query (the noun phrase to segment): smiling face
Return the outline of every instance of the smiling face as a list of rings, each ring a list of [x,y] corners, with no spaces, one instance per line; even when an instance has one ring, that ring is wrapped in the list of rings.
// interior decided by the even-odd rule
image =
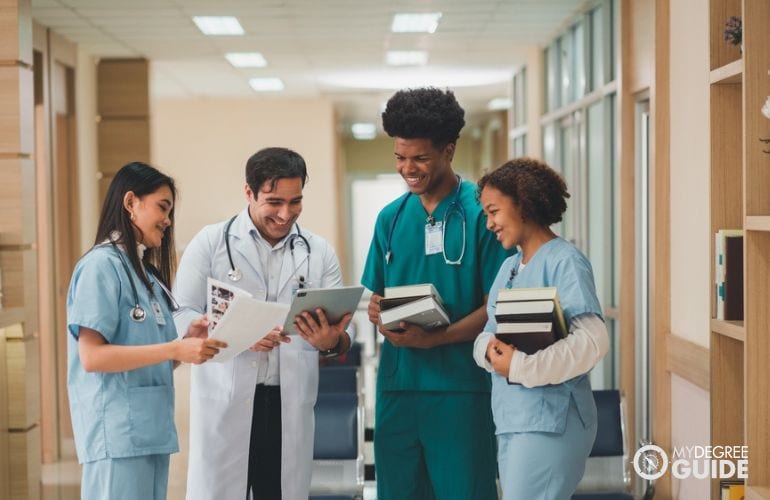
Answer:
[[[522,242],[528,233],[529,225],[523,220],[519,207],[514,204],[513,199],[492,186],[486,185],[480,195],[480,201],[487,218],[487,229],[493,232],[498,240],[505,249],[510,249]]]
[[[263,183],[258,194],[254,193],[247,183],[245,189],[246,195],[249,206],[249,213],[254,224],[264,239],[274,246],[288,234],[301,213],[302,209],[302,179],[299,177],[279,178],[271,191],[272,180],[268,180]]]
[[[171,190],[167,185],[163,185],[152,193],[139,197],[132,192],[125,193],[124,205],[131,215],[136,241],[143,244],[148,248],[155,248],[160,247],[167,229],[171,224],[171,216],[174,204],[174,198]]]
[[[447,183],[449,179],[454,179],[454,174],[451,167],[455,146],[451,142],[441,149],[436,149],[430,139],[425,138],[405,139],[396,137],[394,143],[394,149],[397,171],[404,178],[411,193],[416,195],[431,194],[441,186]]]

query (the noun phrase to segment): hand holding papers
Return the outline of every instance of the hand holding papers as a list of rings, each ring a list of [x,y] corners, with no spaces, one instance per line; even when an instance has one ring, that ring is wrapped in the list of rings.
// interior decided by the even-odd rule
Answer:
[[[226,283],[209,278],[207,282],[207,312],[210,322],[209,337],[225,341],[229,347],[221,349],[219,353],[209,361],[214,362],[223,362],[228,361],[247,349],[277,326],[283,324],[289,309],[288,305],[262,301],[252,298],[248,292]]]
[[[285,321],[289,306],[285,304],[271,303],[244,296],[238,296],[232,301],[210,337],[226,341],[229,347],[221,349],[219,353],[210,362],[221,362],[228,361],[250,347],[263,336]]]

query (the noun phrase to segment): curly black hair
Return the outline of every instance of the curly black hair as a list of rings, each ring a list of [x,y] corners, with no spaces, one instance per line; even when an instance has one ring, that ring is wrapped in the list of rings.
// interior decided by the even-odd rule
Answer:
[[[514,203],[520,210],[525,221],[531,221],[545,227],[560,222],[567,207],[566,199],[570,197],[565,182],[558,172],[539,160],[526,157],[522,157],[511,160],[483,176],[478,182],[478,195],[487,186],[493,187],[512,199]]]
[[[408,89],[398,91],[388,100],[386,108],[382,114],[383,128],[390,137],[396,137],[405,139],[426,138],[430,139],[435,148],[440,149],[451,143],[456,143],[465,124],[464,111],[457,101],[453,93],[448,90],[444,91],[431,87],[426,88]]]

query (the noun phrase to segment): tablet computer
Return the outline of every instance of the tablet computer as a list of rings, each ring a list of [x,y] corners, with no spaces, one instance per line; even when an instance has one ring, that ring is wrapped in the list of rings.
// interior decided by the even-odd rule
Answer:
[[[324,310],[329,324],[337,324],[346,313],[355,313],[364,290],[364,286],[349,286],[345,287],[318,289],[300,289],[296,292],[284,325],[284,334],[299,334],[294,325],[294,317],[306,310],[315,315],[315,309],[320,308]]]

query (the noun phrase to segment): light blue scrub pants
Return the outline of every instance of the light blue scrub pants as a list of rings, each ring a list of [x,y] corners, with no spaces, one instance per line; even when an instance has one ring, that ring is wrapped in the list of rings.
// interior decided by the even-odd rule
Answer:
[[[124,458],[105,459],[83,464],[81,490],[81,500],[165,500],[167,495],[169,467],[169,454],[158,454]]]
[[[564,434],[541,432],[506,433],[498,435],[498,464],[501,484],[504,500],[569,500],[583,476],[587,458],[593,445],[597,430],[596,421],[590,422],[588,426],[584,426],[573,400],[571,398]]]

